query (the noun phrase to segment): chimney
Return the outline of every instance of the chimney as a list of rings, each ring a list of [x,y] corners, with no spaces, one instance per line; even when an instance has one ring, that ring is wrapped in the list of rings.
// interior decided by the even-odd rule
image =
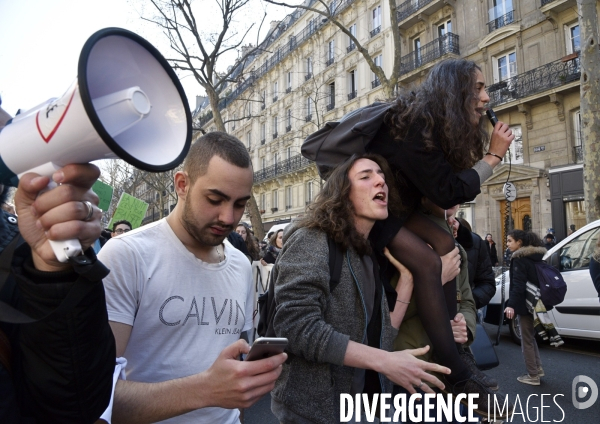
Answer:
[[[241,47],[241,53],[242,57],[246,55],[247,53],[253,49],[254,49],[254,45],[250,43],[249,44]]]
[[[275,20],[276,21],[271,21],[270,24],[270,28],[272,32],[276,27],[277,27],[280,22]]]

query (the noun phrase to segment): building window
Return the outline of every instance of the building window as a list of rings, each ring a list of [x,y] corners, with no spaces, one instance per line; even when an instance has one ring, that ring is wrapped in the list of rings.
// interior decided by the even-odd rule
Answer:
[[[313,67],[312,58],[310,57],[309,56],[306,60],[306,73],[305,80],[311,79],[313,71]]]
[[[311,203],[313,201],[313,197],[314,193],[313,191],[314,189],[312,180],[306,183],[306,203],[307,205]]]
[[[512,0],[491,0],[490,8],[488,11],[489,20],[488,23],[488,31],[491,32],[497,29],[507,25],[514,21],[514,10]]]
[[[335,40],[333,39],[328,42],[327,53],[327,59],[326,66],[329,66],[334,63],[335,51]]]
[[[505,157],[505,163],[519,164],[523,164],[523,148],[522,133],[521,126],[511,126],[510,128],[515,136],[515,137],[508,150]]]
[[[266,106],[266,90],[263,90],[262,93],[262,104],[261,108],[264,110]]]
[[[356,70],[351,70],[348,74],[348,100],[351,100],[356,97],[357,93],[357,79]]]
[[[292,153],[292,149],[291,147],[287,147],[287,159],[290,160],[291,158]]]
[[[272,129],[273,131],[273,137],[274,139],[277,138],[278,134],[278,116],[274,116],[273,119],[272,123],[273,125]]]
[[[265,170],[264,169],[266,168],[266,159],[264,156],[261,160],[261,169]]]
[[[349,36],[348,40],[348,44],[347,51],[348,53],[355,49],[356,45],[355,44]],[[354,23],[348,28],[349,32],[356,38],[356,23]]]
[[[293,73],[289,72],[287,74],[287,86],[286,91],[287,93],[291,92],[292,88],[292,74]]]
[[[293,206],[292,193],[292,186],[287,186],[286,189],[285,194],[286,200],[285,198],[286,210],[289,209],[291,209]]]
[[[291,109],[288,109],[286,113],[286,132],[287,132],[291,131],[292,127],[292,113]]]
[[[567,54],[572,54],[572,53],[580,51],[580,32],[578,22],[573,24],[565,27],[566,45],[567,50]]]
[[[277,101],[278,97],[278,83],[276,80],[273,84],[273,102]]]
[[[577,163],[583,163],[583,148],[581,126],[581,116],[580,111],[576,111],[573,115],[573,124],[574,134],[573,141],[574,139],[573,153],[574,161]]]
[[[373,74],[372,72],[372,88],[375,88],[381,84],[380,80],[379,79],[374,72]],[[374,58],[374,64],[379,67],[382,68],[382,55],[380,54]]]
[[[251,132],[247,132],[246,137],[246,147],[249,149],[251,146]]]
[[[328,96],[328,100],[327,111],[328,111],[332,110],[335,106],[335,83],[333,82],[329,84]]]
[[[504,81],[512,77],[517,75],[516,53],[514,51],[493,58],[494,68],[494,82]]]
[[[420,37],[416,37],[418,38],[414,38],[412,44],[415,63],[415,68],[420,67],[421,57],[421,44]]]
[[[272,212],[274,212],[278,211],[278,190],[274,190],[272,193],[272,209],[271,207]]]
[[[265,144],[266,138],[266,125],[267,124],[263,123],[261,125],[261,144]]]
[[[337,0],[333,0],[330,4],[329,6],[330,14],[331,15],[333,16],[336,12],[337,6],[338,8],[338,4]]]
[[[263,211],[266,209],[266,194],[262,192],[261,197],[260,209]]]
[[[232,126],[232,130],[235,130],[236,127],[237,117],[236,113],[233,114]]]
[[[377,6],[376,8],[372,9],[372,29],[370,34],[371,36],[372,37],[376,35],[380,32],[381,28],[381,6]]]
[[[309,97],[307,97],[307,103],[306,101],[307,109],[307,115],[311,115],[312,113],[312,99]]]

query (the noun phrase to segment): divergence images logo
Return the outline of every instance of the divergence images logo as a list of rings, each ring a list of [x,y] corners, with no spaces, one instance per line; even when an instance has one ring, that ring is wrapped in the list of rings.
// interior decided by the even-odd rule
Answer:
[[[572,401],[575,408],[580,409],[586,409],[592,406],[596,401],[598,397],[598,388],[595,382],[589,377],[582,375],[578,375],[573,379],[572,386]]]

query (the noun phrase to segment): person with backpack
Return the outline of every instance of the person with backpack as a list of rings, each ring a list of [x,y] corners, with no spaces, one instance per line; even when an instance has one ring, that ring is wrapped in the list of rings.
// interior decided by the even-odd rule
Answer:
[[[542,258],[547,251],[543,246],[542,240],[533,232],[516,229],[509,232],[507,236],[507,245],[512,254],[510,262],[510,289],[508,302],[504,312],[508,319],[515,319],[517,314],[520,325],[522,350],[527,373],[518,377],[517,380],[522,383],[532,385],[540,385],[540,379],[545,376],[535,336],[536,332],[547,332],[553,346],[559,346],[564,343],[552,325],[544,327],[543,322],[547,320],[542,316],[553,307],[544,305],[540,298],[539,264],[543,263]]]
[[[432,68],[422,85],[389,103],[376,103],[349,114],[337,123],[331,123],[307,138],[302,147],[303,155],[317,162],[321,174],[326,177],[328,167],[335,166],[345,156],[366,151],[378,154],[387,159],[393,172],[405,210],[398,214],[392,213],[386,220],[376,223],[370,235],[375,250],[380,253],[385,247],[410,270],[416,283],[414,288],[418,312],[426,332],[439,356],[440,363],[452,369],[452,374],[446,378],[454,395],[473,393],[483,398],[490,394],[489,389],[475,377],[461,358],[453,337],[450,320],[456,313],[456,275],[444,275],[443,261],[453,261],[459,253],[450,234],[416,211],[422,197],[426,197],[443,209],[472,200],[479,194],[481,184],[492,175],[493,169],[501,162],[515,136],[506,123],[497,122],[490,138],[485,129],[486,105],[490,99],[485,90],[485,79],[481,70],[474,62],[462,59],[450,59],[439,62]]]
[[[428,347],[392,353],[393,341],[412,294],[412,278],[407,269],[400,265],[400,281],[395,291],[387,281],[382,281],[378,261],[374,256],[368,237],[375,222],[388,217],[388,209],[397,210],[398,201],[397,192],[386,185],[393,183],[392,175],[384,159],[376,155],[367,154],[354,156],[334,170],[305,216],[291,225],[284,233],[284,243],[272,272],[276,310],[272,322],[276,336],[288,338],[288,358],[271,394],[273,414],[283,423],[324,423],[340,422],[340,393],[359,394],[391,393],[393,383],[403,386],[412,394],[418,388],[432,393],[428,383],[440,388],[444,387],[440,380],[426,371],[449,373],[450,369],[415,358],[428,352]],[[338,248],[341,252],[341,265],[338,283],[333,287],[329,258]],[[331,249],[329,239],[337,246]]]

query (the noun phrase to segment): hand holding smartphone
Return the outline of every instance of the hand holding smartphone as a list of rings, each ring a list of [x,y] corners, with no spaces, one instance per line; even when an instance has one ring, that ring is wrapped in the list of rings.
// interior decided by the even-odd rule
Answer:
[[[267,358],[278,354],[283,353],[288,343],[288,338],[283,338],[261,337],[255,340],[248,354],[245,359],[247,361],[252,361]]]

